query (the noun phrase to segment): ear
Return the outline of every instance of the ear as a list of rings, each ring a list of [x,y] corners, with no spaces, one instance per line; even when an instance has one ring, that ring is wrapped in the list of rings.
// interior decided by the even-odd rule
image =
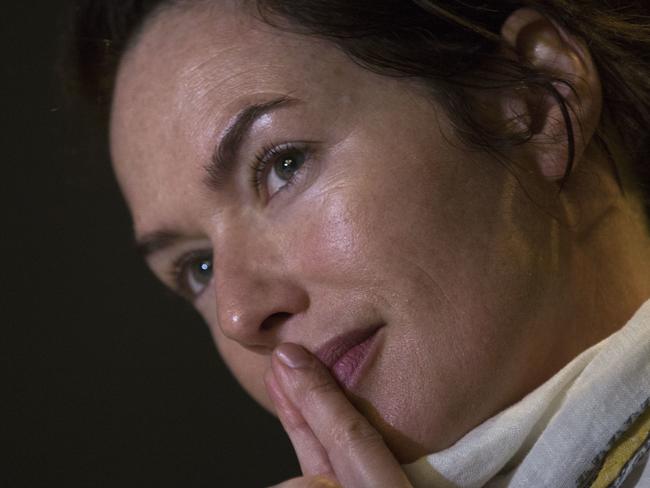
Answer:
[[[573,166],[578,165],[592,139],[600,120],[602,105],[602,92],[598,73],[589,51],[583,40],[566,32],[562,27],[539,12],[529,8],[521,8],[510,15],[501,30],[502,39],[509,52],[521,62],[542,70],[567,83],[553,82],[552,86],[565,100],[568,111],[564,112],[561,104],[551,90],[534,90],[529,88],[515,91],[502,107],[508,120],[515,120],[528,125],[532,138],[520,148],[525,151],[525,157],[533,161],[543,176],[550,181],[558,181],[566,174],[573,150]],[[565,115],[570,116],[571,128],[566,128]],[[575,144],[572,149],[569,139],[572,135]]]

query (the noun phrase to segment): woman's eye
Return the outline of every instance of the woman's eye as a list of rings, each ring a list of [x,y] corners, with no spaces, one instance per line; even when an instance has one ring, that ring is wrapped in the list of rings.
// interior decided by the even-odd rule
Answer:
[[[263,155],[257,158],[257,161],[254,167],[254,183],[258,191],[263,190],[267,194],[269,198],[283,188],[293,183],[297,174],[307,160],[307,151],[290,145],[286,145],[273,148],[263,151]]]
[[[212,278],[212,255],[203,253],[201,254],[191,253],[190,255],[184,256],[174,265],[175,269],[174,273],[175,277],[176,285],[180,293],[191,299],[198,297],[208,286]]]
[[[291,182],[297,172],[304,163],[306,158],[305,154],[298,150],[294,150],[278,157],[269,173],[268,180],[268,191],[270,195],[274,194],[281,188]]]

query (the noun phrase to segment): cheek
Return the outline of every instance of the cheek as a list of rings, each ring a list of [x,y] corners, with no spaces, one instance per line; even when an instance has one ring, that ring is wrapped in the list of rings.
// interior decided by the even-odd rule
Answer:
[[[343,289],[364,284],[372,275],[373,264],[386,255],[379,248],[377,240],[372,244],[375,215],[365,210],[365,197],[358,187],[337,185],[321,189],[317,198],[308,203],[302,217],[298,219],[301,224],[295,227],[295,242],[301,242],[300,252],[294,255],[293,265],[306,284],[326,283],[328,287]]]

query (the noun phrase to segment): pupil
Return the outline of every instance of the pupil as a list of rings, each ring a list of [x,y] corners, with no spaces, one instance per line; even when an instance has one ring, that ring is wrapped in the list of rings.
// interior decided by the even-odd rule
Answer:
[[[294,163],[294,159],[292,158],[286,158],[282,163],[281,170],[283,174],[285,177],[290,175],[293,170]]]
[[[290,180],[295,172],[297,171],[302,163],[302,158],[300,154],[293,154],[280,160],[278,167],[276,169],[278,176],[284,180]]]
[[[211,271],[212,265],[210,260],[203,260],[198,263],[198,265],[195,269],[195,279],[200,282],[209,281],[211,275]]]

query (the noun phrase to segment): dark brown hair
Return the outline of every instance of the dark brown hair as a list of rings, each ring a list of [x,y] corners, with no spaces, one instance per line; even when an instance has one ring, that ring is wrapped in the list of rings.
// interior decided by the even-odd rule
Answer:
[[[537,9],[574,34],[586,40],[601,77],[604,99],[602,119],[596,134],[596,141],[610,158],[615,174],[626,163],[625,171],[632,174],[643,196],[647,215],[650,219],[650,59],[650,11],[643,0],[480,0],[241,0],[266,22],[277,27],[324,38],[334,43],[354,61],[366,68],[387,76],[415,78],[425,82],[437,102],[447,111],[461,140],[468,145],[501,154],[504,148],[527,141],[533,134],[513,131],[512,126],[489,127],[478,118],[471,94],[473,90],[523,87],[552,94],[562,110],[568,144],[566,181],[574,160],[574,132],[569,115],[571,108],[555,87],[559,83],[570,85],[570,80],[560,80],[548,72],[500,56],[500,28],[514,10],[525,5]],[[93,102],[107,121],[115,74],[121,58],[147,18],[155,11],[187,0],[86,0],[77,7],[72,54],[78,90]],[[625,150],[626,161],[615,161],[610,148],[617,139]]]

